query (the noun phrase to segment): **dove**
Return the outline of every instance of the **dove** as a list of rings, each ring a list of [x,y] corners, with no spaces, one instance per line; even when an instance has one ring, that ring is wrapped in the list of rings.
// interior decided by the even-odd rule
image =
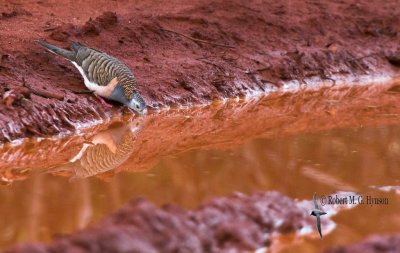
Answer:
[[[78,42],[71,42],[71,50],[66,50],[37,39],[36,42],[51,52],[61,56],[70,61],[78,70],[83,77],[85,86],[97,96],[104,105],[109,106],[101,97],[121,103],[138,114],[144,114],[146,111],[146,103],[138,91],[136,85],[137,83],[135,78],[130,69],[123,63],[117,59],[99,50],[87,47]]]

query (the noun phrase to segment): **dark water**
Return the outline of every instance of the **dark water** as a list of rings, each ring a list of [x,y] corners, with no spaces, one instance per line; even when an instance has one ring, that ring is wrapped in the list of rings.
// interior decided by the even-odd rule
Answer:
[[[200,203],[215,196],[228,195],[235,191],[250,193],[257,191],[277,190],[293,198],[311,200],[314,190],[320,195],[343,191],[357,192],[361,194],[388,197],[389,205],[359,206],[341,212],[332,218],[338,226],[322,240],[314,236],[305,236],[291,235],[277,238],[272,250],[276,252],[319,252],[321,248],[358,241],[368,235],[395,232],[400,230],[399,202],[400,186],[399,182],[400,174],[400,127],[396,125],[375,127],[363,127],[351,129],[340,129],[273,138],[259,137],[249,138],[240,144],[218,145],[188,147],[173,154],[156,156],[155,164],[149,164],[147,169],[136,169],[126,162],[130,155],[136,154],[131,147],[137,145],[135,141],[139,132],[137,123],[130,126],[122,125],[106,130],[95,136],[96,142],[81,145],[75,152],[67,153],[62,166],[41,164],[41,170],[30,170],[28,177],[20,167],[16,173],[19,179],[0,187],[0,247],[6,247],[22,241],[47,241],[87,226],[116,209],[129,200],[136,197],[146,197],[158,205],[172,202],[188,208],[195,207]],[[118,171],[122,164],[131,171]],[[29,150],[33,155],[38,150]],[[111,157],[118,152],[120,157]]]

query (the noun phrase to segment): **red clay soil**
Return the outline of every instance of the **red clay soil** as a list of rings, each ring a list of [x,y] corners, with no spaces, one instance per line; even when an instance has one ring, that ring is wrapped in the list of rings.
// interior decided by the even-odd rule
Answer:
[[[155,107],[169,105],[201,103],[225,97],[241,96],[253,91],[267,91],[281,87],[284,81],[297,80],[303,83],[306,79],[314,77],[334,83],[333,77],[350,75],[355,76],[394,70],[400,66],[400,10],[397,0],[387,1],[239,1],[170,1],[166,2],[148,1],[82,1],[78,4],[74,1],[17,1],[5,0],[0,7],[0,124],[0,141],[4,142],[27,136],[46,136],[73,130],[82,123],[108,118],[121,109],[117,106],[112,110],[103,107],[92,95],[74,92],[85,89],[79,73],[70,63],[46,51],[33,42],[36,38],[67,48],[72,40],[106,52],[122,60],[132,69],[138,80],[138,88],[149,105]]]
[[[45,253],[50,252],[86,253],[102,252],[124,253],[144,252],[148,253],[159,252],[167,253],[171,252],[242,252],[268,246],[273,233],[293,233],[306,226],[314,225],[314,220],[306,214],[304,210],[291,199],[276,192],[267,193],[256,193],[249,196],[238,193],[228,197],[218,198],[204,204],[193,210],[186,211],[174,205],[169,205],[159,208],[144,200],[138,200],[132,201],[113,214],[106,217],[95,226],[57,240],[48,245],[36,244],[18,246],[11,250],[2,251],[6,253],[18,252],[23,253]]]
[[[400,235],[387,235],[383,236],[381,235],[377,235],[369,237],[361,242],[351,245],[338,247],[324,251],[324,253],[393,253],[400,252]]]

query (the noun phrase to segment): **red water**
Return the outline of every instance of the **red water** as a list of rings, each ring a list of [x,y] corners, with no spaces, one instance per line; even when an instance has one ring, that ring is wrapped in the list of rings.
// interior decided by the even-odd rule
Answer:
[[[307,236],[285,235],[273,241],[272,252],[319,252],[324,248],[357,241],[369,235],[396,232],[400,230],[400,219],[397,213],[400,207],[399,196],[393,191],[386,192],[377,188],[388,186],[398,186],[400,175],[400,125],[369,126],[365,127],[321,129],[315,126],[311,129],[303,129],[294,134],[290,127],[268,128],[268,120],[243,121],[242,115],[250,115],[251,106],[242,106],[241,111],[234,111],[235,106],[225,105],[224,110],[206,109],[157,115],[127,124],[121,123],[114,124],[100,132],[56,140],[28,141],[20,147],[4,146],[2,153],[2,181],[4,185],[0,187],[0,247],[6,247],[20,242],[33,241],[47,241],[87,226],[116,209],[130,199],[141,196],[159,204],[176,203],[189,209],[212,197],[228,195],[235,191],[250,193],[257,191],[277,190],[295,199],[311,199],[314,192],[327,195],[340,191],[358,192],[363,195],[382,196],[389,198],[389,205],[360,206],[342,211],[332,218],[337,226],[321,240],[313,234]],[[300,118],[290,122],[295,125],[305,121]],[[224,120],[224,113],[230,114],[228,120]],[[107,156],[109,162],[101,162]],[[170,134],[158,135],[162,131]]]

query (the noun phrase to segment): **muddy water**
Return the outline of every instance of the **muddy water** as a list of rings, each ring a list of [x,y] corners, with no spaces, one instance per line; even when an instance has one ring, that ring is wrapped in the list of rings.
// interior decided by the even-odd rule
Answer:
[[[144,197],[160,205],[171,202],[189,208],[215,196],[224,196],[236,191],[247,193],[258,191],[277,190],[293,198],[311,200],[314,190],[320,195],[343,191],[389,197],[389,205],[359,206],[341,212],[332,218],[338,226],[330,233],[325,235],[321,242],[314,233],[305,237],[292,235],[277,238],[272,245],[272,252],[291,252],[295,251],[319,252],[321,248],[357,241],[369,234],[394,232],[400,230],[400,221],[397,211],[400,207],[399,196],[395,192],[395,186],[399,184],[400,172],[398,165],[400,161],[400,120],[389,115],[376,115],[370,119],[370,109],[355,117],[344,117],[349,110],[327,101],[311,102],[316,109],[319,102],[324,105],[323,110],[310,110],[306,112],[296,105],[297,101],[293,96],[283,100],[270,98],[243,104],[232,102],[192,110],[173,111],[150,115],[143,119],[120,119],[107,126],[72,137],[53,140],[28,141],[18,146],[5,145],[2,150],[0,162],[2,186],[0,190],[0,246],[6,247],[19,242],[32,241],[48,241],[89,225],[133,198]],[[325,111],[342,112],[342,117],[332,120],[332,114]],[[376,117],[385,124],[375,125]],[[305,105],[304,97],[298,101]],[[354,127],[348,128],[349,121]]]

